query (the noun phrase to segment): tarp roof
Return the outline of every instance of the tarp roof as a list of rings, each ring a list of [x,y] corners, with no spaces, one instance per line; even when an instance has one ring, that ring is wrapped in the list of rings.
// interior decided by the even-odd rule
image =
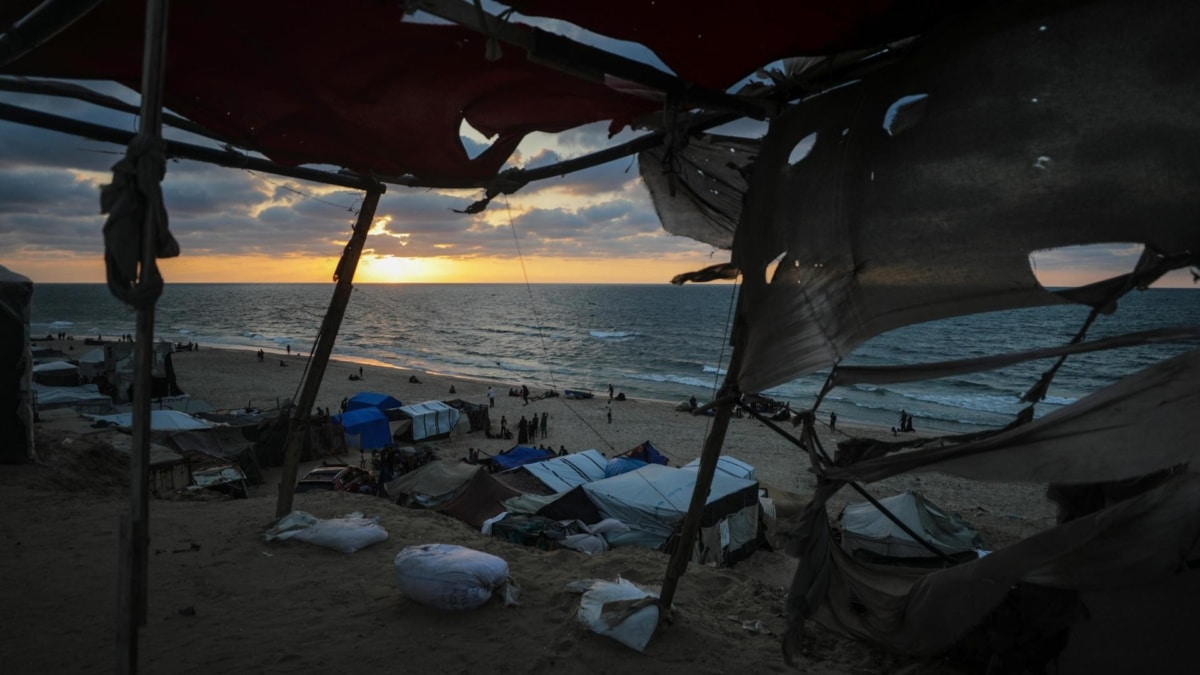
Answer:
[[[355,410],[351,410],[341,414],[332,416],[333,421],[342,425],[346,435],[360,436],[360,449],[371,449],[382,448],[392,444],[392,434],[387,416],[377,408],[362,408]]]
[[[211,428],[211,424],[182,412],[170,410],[151,410],[150,429],[154,431],[167,431],[205,429]],[[131,428],[132,424],[132,413],[122,413],[111,415],[88,415],[89,418],[110,423],[124,429]]]
[[[880,504],[935,548],[949,555],[975,550],[983,546],[980,534],[956,514],[950,513],[931,503],[920,494],[910,491],[877,500]],[[933,557],[933,553],[916,541],[870,502],[858,502],[847,505],[842,516],[843,535],[841,544],[849,553],[860,548],[883,556],[901,558],[914,558]]]
[[[615,131],[644,113],[662,110],[662,91],[632,95],[594,64],[564,59],[586,76],[580,78],[544,66],[523,49],[506,44],[497,58],[489,61],[486,36],[459,26],[418,23],[406,15],[405,3],[347,0],[332,5],[322,2],[212,0],[202,3],[175,3],[171,6],[164,98],[167,108],[281,164],[333,164],[367,175],[400,176],[410,173],[427,179],[476,179],[493,177],[523,137],[532,131],[554,132],[609,119]],[[721,91],[770,61],[792,55],[827,53],[851,47],[865,47],[908,36],[962,3],[942,1],[884,0],[834,7],[824,0],[807,0],[746,12],[697,12],[687,0],[661,0],[655,3],[519,3],[525,13],[559,16],[598,34],[640,41],[663,58],[669,68],[698,84]],[[41,77],[114,80],[136,88],[140,83],[145,3],[135,0],[110,0],[0,72]],[[496,136],[491,148],[472,160],[458,138],[462,119],[487,136]],[[0,26],[7,26],[40,4],[40,0],[14,0],[0,5]],[[549,50],[552,36],[543,34],[540,49]]]
[[[564,492],[584,483],[603,479],[605,475],[605,467],[608,460],[594,448],[582,452],[524,465],[526,470],[540,480],[548,487],[556,492]]]
[[[359,392],[347,400],[347,410],[354,410],[364,408],[376,408],[382,410],[386,410],[400,407],[403,405],[401,401],[387,394],[374,392]]]

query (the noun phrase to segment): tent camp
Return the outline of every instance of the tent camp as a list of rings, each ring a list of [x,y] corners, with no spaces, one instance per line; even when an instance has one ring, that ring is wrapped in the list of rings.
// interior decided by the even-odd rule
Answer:
[[[900,520],[928,544],[947,556],[972,553],[984,547],[980,533],[955,514],[950,513],[931,503],[919,493],[910,491],[878,500],[880,505]],[[848,504],[842,514],[842,546],[849,554],[860,552],[869,559],[881,558],[902,559],[938,557],[936,553],[923,546],[869,501]]]
[[[506,451],[490,458],[491,469],[496,472],[506,471],[538,462],[546,461],[557,456],[553,451],[529,446],[516,445]]]
[[[87,384],[76,387],[59,387],[33,383],[32,388],[38,410],[45,410],[66,407],[85,407],[93,412],[100,413],[107,412],[112,406],[111,396],[100,393],[96,384]]]
[[[387,447],[393,444],[392,432],[387,415],[380,409],[373,407],[363,407],[330,417],[335,424],[340,424],[345,434],[347,441],[347,447],[365,451]]]
[[[643,468],[617,476],[584,484],[579,487],[603,516],[621,521],[634,530],[648,536],[660,549],[677,530],[687,512],[696,481],[696,472],[649,463]],[[693,560],[699,562],[713,562],[731,564],[755,551],[758,534],[759,516],[758,483],[718,473],[714,477],[701,519],[701,530]]]
[[[397,436],[398,440],[413,442],[425,441],[448,437],[457,426],[462,416],[460,411],[440,401],[428,401],[418,404],[403,406],[397,409],[401,418],[412,423],[399,429]]]
[[[96,348],[84,354],[77,359],[80,376],[87,381],[105,374],[106,368],[106,352],[104,348]]]
[[[517,492],[503,485],[490,475],[482,466],[450,461],[432,461],[384,485],[389,498],[400,504],[416,508],[435,509],[477,528],[485,521],[505,511],[503,501],[518,496]]]
[[[727,455],[723,455],[718,458],[716,471],[738,478],[750,480],[756,480],[755,471],[753,466],[739,459]],[[699,469],[701,459],[697,458],[680,468],[687,470],[695,471]]]

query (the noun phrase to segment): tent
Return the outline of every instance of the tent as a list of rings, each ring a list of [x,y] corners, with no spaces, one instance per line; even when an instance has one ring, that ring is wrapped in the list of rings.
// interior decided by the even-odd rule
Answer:
[[[151,410],[150,429],[154,431],[165,431],[169,432],[185,430],[207,429],[212,427],[211,423],[191,416],[182,412],[171,410]],[[110,424],[122,429],[130,429],[132,425],[132,413],[121,413],[110,415],[86,415],[91,419]]]
[[[445,401],[446,404],[460,411],[465,414],[469,421],[469,431],[490,430],[490,415],[488,405],[472,403],[461,399],[453,399],[455,400]]]
[[[405,441],[414,442],[448,437],[458,424],[461,414],[459,410],[439,401],[427,401],[422,403],[401,407],[397,409],[402,417],[411,421],[411,426],[400,433],[399,438]]]
[[[387,410],[399,408],[403,405],[401,401],[387,394],[371,392],[359,392],[347,400],[347,406],[346,410],[350,411],[367,408],[373,408],[381,410]]]
[[[716,472],[723,473],[738,478],[750,480],[756,480],[754,467],[743,461],[727,455],[723,455],[718,458]],[[680,468],[687,470],[695,471],[699,469],[700,459],[697,458]]]
[[[385,413],[377,408],[361,408],[336,415],[331,416],[333,423],[341,425],[347,437],[348,445],[355,446],[360,450],[369,450],[392,446],[393,440],[388,418]]]
[[[31,374],[30,367],[32,362],[29,331],[30,308],[33,292],[33,282],[28,278],[15,273],[0,265],[0,436],[6,440],[0,444],[0,462],[23,462],[33,457],[33,415],[30,393]]]
[[[106,353],[104,348],[99,348],[90,351],[84,354],[77,359],[80,376],[88,380],[104,375],[106,370]]]
[[[695,485],[696,473],[651,463],[641,469],[603,480],[583,484],[580,488],[604,517],[617,519],[663,547],[680,526],[687,512]],[[715,476],[701,517],[701,530],[693,560],[699,562],[733,563],[753,552],[757,542],[759,517],[758,482],[737,478],[718,472]]]
[[[984,547],[980,533],[955,514],[949,513],[928,501],[919,493],[909,491],[879,500],[880,504],[935,548],[948,556],[973,552]],[[887,558],[929,558],[938,556],[918,542],[868,501],[848,504],[842,514],[842,546],[848,553],[863,552],[872,559],[876,556]]]
[[[390,499],[407,506],[426,508],[437,508],[455,498],[477,472],[481,471],[482,467],[465,463],[444,461],[430,462],[387,483],[384,487]]]
[[[606,477],[605,468],[607,461],[601,453],[593,448],[582,452],[524,465],[525,470],[539,479],[549,488],[555,492],[564,492],[584,483],[600,480]]]
[[[556,457],[554,451],[527,446],[516,445],[504,452],[494,456],[490,460],[494,471],[504,471],[547,460]]]
[[[32,366],[32,377],[34,382],[50,386],[77,387],[80,383],[80,368],[74,364],[64,361],[49,362]]]
[[[100,393],[96,384],[88,384],[75,387],[59,387],[33,383],[32,390],[39,410],[43,410],[73,406],[85,406],[98,412],[102,412],[112,407],[112,401],[110,396]],[[96,410],[95,405],[105,410]]]

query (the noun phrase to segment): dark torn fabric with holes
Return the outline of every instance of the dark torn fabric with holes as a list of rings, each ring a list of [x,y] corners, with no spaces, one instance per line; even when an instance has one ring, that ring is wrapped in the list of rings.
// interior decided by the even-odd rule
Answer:
[[[641,162],[658,211],[667,229],[719,246],[735,221],[730,266],[745,275],[740,302],[742,368],[729,377],[745,394],[761,392],[815,371],[832,370],[830,385],[908,381],[997,367],[1017,361],[1168,340],[1196,341],[1197,327],[1121,337],[1103,345],[1050,346],[1040,355],[1002,355],[961,363],[839,371],[837,363],[869,338],[902,326],[956,316],[1066,302],[1088,304],[1097,312],[1115,312],[1118,297],[1176,268],[1200,265],[1200,93],[1193,68],[1200,60],[1200,7],[1190,2],[1000,2],[951,18],[902,48],[896,60],[827,87],[773,120],[762,143],[737,151],[756,155],[749,167],[718,166],[712,158],[730,153],[725,138],[703,137],[671,155],[642,153]],[[802,649],[805,620],[908,654],[940,655],[1008,609],[1045,591],[1049,634],[1057,636],[1088,613],[1080,607],[1111,598],[1125,588],[1181,588],[1196,600],[1195,568],[1200,558],[1200,476],[1195,472],[1200,423],[1200,350],[1155,365],[1035,421],[1031,410],[1007,429],[964,437],[901,442],[845,443],[832,463],[809,451],[820,485],[792,542],[800,561],[789,597],[787,655]],[[1051,484],[1064,513],[1056,527],[972,562],[942,570],[889,569],[858,561],[832,544],[825,501],[848,481],[874,481],[912,471],[938,471],[975,479]],[[1029,254],[1045,249],[1103,243],[1144,244],[1146,253],[1131,273],[1082,288],[1051,291],[1040,286],[1030,268]],[[995,657],[1010,665],[1039,659],[1010,641]],[[1053,375],[1029,396],[1036,405]],[[719,183],[722,200],[708,198]]]

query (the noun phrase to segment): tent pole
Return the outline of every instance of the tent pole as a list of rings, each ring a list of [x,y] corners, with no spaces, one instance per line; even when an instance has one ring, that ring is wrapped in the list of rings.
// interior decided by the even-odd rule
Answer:
[[[315,350],[307,370],[302,389],[289,421],[283,471],[279,488],[276,517],[280,518],[291,512],[303,437],[307,430],[309,419],[353,288],[353,278],[381,195],[385,189],[383,185],[377,183],[374,188],[367,191],[354,228],[334,276],[336,284],[329,308],[323,320]]]
[[[736,378],[740,368],[741,349],[735,346],[727,369],[726,380],[717,399],[721,401],[716,408],[713,426],[706,438],[690,504],[682,526],[677,546],[670,559],[660,595],[660,606],[669,610],[672,604],[678,581],[686,572],[698,532],[702,513],[707,500],[737,397],[729,394],[736,391]]]
[[[118,673],[135,674],[138,669],[138,629],[146,623],[148,586],[149,456],[155,310],[157,296],[153,295],[137,309],[132,414],[130,513],[122,518],[120,538],[118,657]],[[168,19],[169,0],[146,0],[143,63],[141,113],[138,136],[161,139],[164,66]],[[153,279],[158,276],[156,264],[158,242],[156,236],[158,212],[151,208],[146,210],[140,238],[140,279]]]

